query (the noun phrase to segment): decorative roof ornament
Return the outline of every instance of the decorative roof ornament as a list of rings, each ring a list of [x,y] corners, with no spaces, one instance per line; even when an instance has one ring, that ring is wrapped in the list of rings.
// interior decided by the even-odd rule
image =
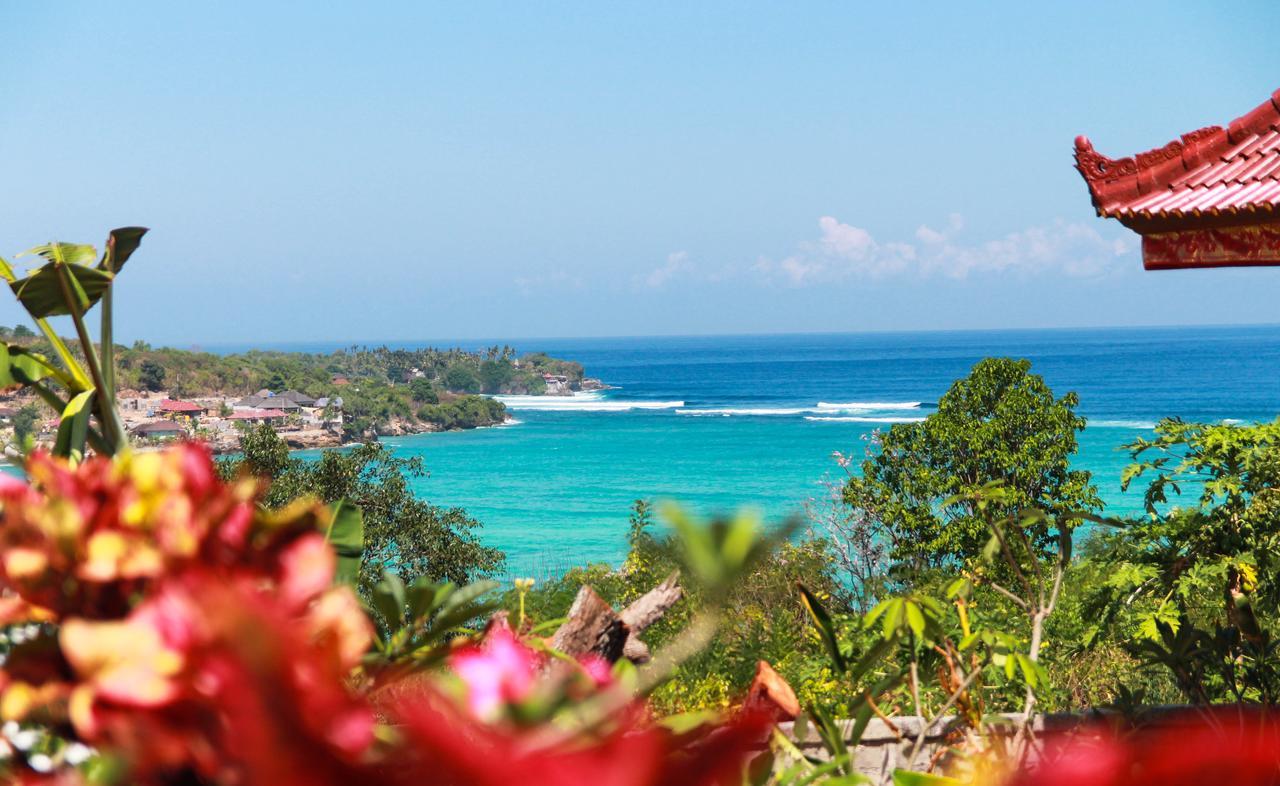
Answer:
[[[1116,160],[1098,153],[1084,135],[1075,139],[1076,166],[1084,178],[1099,216],[1114,218],[1143,236],[1144,267],[1152,269],[1280,265],[1280,89],[1270,99],[1224,128],[1213,125],[1193,131],[1157,149]]]

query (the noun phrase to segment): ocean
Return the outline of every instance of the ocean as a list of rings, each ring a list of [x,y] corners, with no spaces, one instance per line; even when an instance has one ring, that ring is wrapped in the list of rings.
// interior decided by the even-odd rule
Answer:
[[[1110,516],[1140,512],[1141,491],[1120,492],[1120,475],[1129,458],[1120,446],[1150,433],[1156,420],[1169,415],[1198,420],[1266,420],[1280,413],[1280,326],[687,337],[551,339],[509,342],[522,351],[540,351],[578,361],[613,389],[572,399],[507,398],[514,424],[496,428],[386,439],[397,455],[422,457],[430,473],[414,490],[435,504],[463,507],[483,523],[480,539],[507,552],[510,574],[544,576],[590,562],[618,563],[625,555],[627,518],[633,500],[675,501],[705,515],[750,508],[775,523],[828,496],[826,483],[844,476],[832,453],[863,455],[873,431],[926,416],[950,384],[984,356],[1027,357],[1058,395],[1075,390],[1088,423],[1075,464],[1092,472]],[[287,349],[330,350],[334,345],[298,346]],[[494,342],[460,342],[464,346],[484,346]]]

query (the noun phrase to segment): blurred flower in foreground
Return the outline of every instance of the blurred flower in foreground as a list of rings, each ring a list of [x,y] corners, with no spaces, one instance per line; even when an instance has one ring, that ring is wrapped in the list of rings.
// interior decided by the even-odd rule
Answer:
[[[1012,777],[1008,786],[1203,786],[1207,784],[1229,784],[1233,786],[1273,786],[1280,783],[1280,715],[1242,707],[1189,711],[1175,716],[1158,718],[1153,726],[1121,734],[1106,728],[1087,729],[1048,739],[1043,753],[1033,765]]]
[[[516,703],[524,699],[533,688],[538,664],[538,657],[517,639],[508,626],[494,626],[479,645],[471,645],[453,654],[449,660],[449,666],[465,685],[468,706],[472,714],[479,719],[493,719],[504,703]]]

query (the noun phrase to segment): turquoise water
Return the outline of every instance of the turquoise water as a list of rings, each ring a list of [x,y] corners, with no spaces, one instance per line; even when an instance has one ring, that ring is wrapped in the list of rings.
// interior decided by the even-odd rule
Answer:
[[[1280,410],[1280,327],[1254,327],[672,338],[513,341],[521,350],[539,350],[582,361],[590,374],[618,387],[600,396],[565,401],[513,400],[508,404],[518,423],[498,428],[387,439],[396,454],[422,457],[430,473],[414,490],[436,504],[462,506],[484,523],[481,539],[508,552],[511,573],[541,575],[586,562],[618,562],[625,553],[626,518],[633,499],[675,499],[705,514],[752,506],[774,522],[825,496],[823,479],[844,473],[830,458],[834,450],[861,455],[870,432],[925,415],[949,385],[982,356],[997,355],[1028,357],[1059,394],[1074,390],[1091,425],[1081,436],[1077,465],[1090,470],[1113,516],[1140,510],[1138,493],[1120,493],[1119,476],[1128,459],[1119,446],[1149,432],[1154,420],[1169,414],[1194,419],[1270,419]]]

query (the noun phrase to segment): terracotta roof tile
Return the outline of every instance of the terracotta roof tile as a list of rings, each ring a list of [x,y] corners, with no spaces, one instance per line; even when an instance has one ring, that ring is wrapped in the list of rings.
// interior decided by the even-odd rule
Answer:
[[[1129,225],[1186,218],[1246,216],[1254,221],[1269,214],[1280,220],[1280,89],[1270,99],[1230,124],[1227,130],[1215,125],[1186,134],[1163,147],[1127,158],[1114,160],[1097,153],[1085,136],[1076,139],[1076,166],[1086,180],[1099,215],[1117,218]]]

